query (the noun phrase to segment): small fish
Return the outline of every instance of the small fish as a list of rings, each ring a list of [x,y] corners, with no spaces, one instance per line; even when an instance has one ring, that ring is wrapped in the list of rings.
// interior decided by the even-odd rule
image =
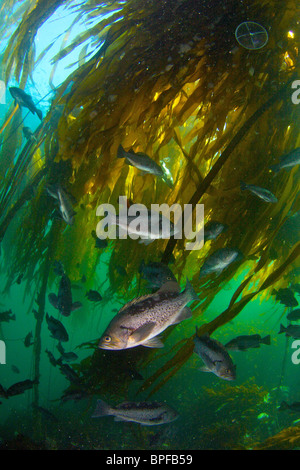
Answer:
[[[280,330],[278,334],[285,333],[286,336],[289,336],[295,339],[300,339],[300,326],[298,325],[293,325],[291,324],[286,327],[284,327],[281,323],[280,326]]]
[[[89,299],[88,300],[95,302],[99,302],[103,299],[101,295],[98,291],[90,289],[86,294],[85,296]]]
[[[95,418],[106,416],[114,416],[115,421],[122,421],[129,422],[127,421],[138,423],[145,425],[159,425],[169,423],[177,419],[178,415],[176,411],[164,403],[154,402],[125,402],[120,404],[115,407],[111,407],[102,400],[98,399],[97,402],[96,408],[92,417]]]
[[[55,260],[53,263],[53,269],[54,273],[58,276],[63,276],[65,274],[63,265],[61,261]]]
[[[33,114],[37,114],[37,115],[41,121],[42,119],[42,112],[36,108],[31,96],[23,91],[23,90],[17,87],[10,87],[9,90],[11,94],[15,101],[15,107],[17,103],[20,107],[24,107],[30,110]]]
[[[247,184],[241,181],[240,184],[241,190],[248,190],[264,201],[270,203],[274,203],[278,202],[277,198],[267,189],[256,186],[255,185]]]
[[[12,314],[12,310],[10,308],[8,311],[0,312],[0,323],[3,322],[8,322],[14,320],[15,322],[16,318],[16,315],[14,314]]]
[[[296,321],[300,320],[300,309],[295,309],[297,310],[294,310],[289,313],[288,314],[286,318],[288,319],[286,320],[292,321]]]
[[[148,347],[163,347],[163,344],[157,336],[167,328],[184,320],[192,317],[191,310],[185,306],[193,300],[198,300],[198,296],[187,279],[186,288],[182,293],[178,292],[178,284],[171,281],[165,284],[156,293],[137,298],[126,304],[111,321],[100,339],[99,348],[117,350],[130,348],[142,345]],[[171,288],[173,283],[174,289]]]
[[[46,317],[46,319],[48,326],[49,329],[52,334],[52,338],[59,340],[57,341],[65,342],[69,340],[69,337],[67,332],[65,328],[61,322],[53,317],[54,316],[49,316],[47,312]]]
[[[294,296],[294,294],[292,290],[288,288],[281,288],[277,290],[275,289],[274,288],[271,294],[276,296],[275,299],[279,302],[287,307],[296,307],[298,304],[298,302]]]
[[[59,366],[59,368],[61,372],[66,378],[67,380],[76,385],[79,385],[80,383],[80,379],[78,375],[73,368],[69,366],[70,365],[64,363],[60,363]]]
[[[225,269],[232,263],[242,258],[243,256],[240,251],[234,248],[233,249],[229,248],[223,248],[217,250],[210,256],[205,260],[200,270],[199,276],[200,278],[214,272],[216,272],[219,274]]]
[[[11,366],[11,370],[15,373],[19,374],[20,372],[20,371],[17,366],[13,365]]]
[[[258,334],[255,334],[251,335],[242,335],[235,338],[228,342],[225,346],[226,350],[244,351],[251,348],[259,348],[261,343],[262,344],[270,345],[270,335],[268,335],[263,338]]]
[[[94,229],[91,233],[92,236],[95,240],[95,248],[99,249],[103,249],[107,247],[108,245],[107,240],[103,240],[97,237],[96,232]]]
[[[22,281],[24,275],[22,272],[18,277],[16,281],[17,284],[20,285]]]
[[[58,200],[59,208],[62,217],[65,222],[69,225],[73,225],[74,221],[74,217],[76,213],[74,212],[72,204],[69,195],[64,191],[60,185],[57,185],[53,186],[48,186],[46,191],[50,194],[49,195]]]
[[[227,380],[236,380],[236,366],[234,365],[232,360],[225,348],[220,342],[212,338],[207,334],[200,336],[197,335],[197,327],[196,329],[196,335],[194,340],[195,346],[194,351],[203,361],[205,365],[200,370],[204,372],[211,372],[220,378]]]
[[[220,234],[228,229],[228,226],[219,222],[215,221],[209,221],[204,227],[204,243],[209,240],[215,240]]]
[[[70,400],[78,401],[80,400],[88,397],[88,393],[84,390],[80,389],[71,389],[73,390],[66,391],[62,397],[61,396],[61,401],[66,402]]]
[[[7,390],[7,395],[8,397],[18,395],[24,393],[25,391],[30,389],[33,388],[34,384],[38,384],[39,382],[36,380],[33,381],[29,379],[22,381],[14,384],[10,387]]]
[[[29,140],[33,140],[37,141],[37,140],[34,134],[29,127],[24,126],[22,129],[23,134],[26,139]]]
[[[271,166],[270,167],[271,170],[276,173],[282,169],[289,169],[299,164],[300,162],[300,147],[297,148],[284,155],[280,157],[280,159],[279,163]]]
[[[78,309],[82,307],[82,303],[78,302],[73,303],[72,299],[71,284],[70,280],[66,274],[62,274],[57,297],[53,292],[48,295],[49,302],[57,309],[58,309],[61,314],[65,316],[70,316],[71,312]]]
[[[145,154],[140,152],[136,153],[134,151],[126,152],[122,146],[120,145],[117,152],[117,158],[125,158],[126,163],[137,168],[146,174],[146,173],[156,175],[163,178],[164,177],[164,173],[161,167],[153,160],[149,156]]]
[[[73,362],[77,360],[78,358],[78,356],[73,352],[66,352],[60,342],[59,343],[57,346],[57,348],[61,355],[61,357],[60,359],[66,362]]]
[[[300,412],[300,402],[295,402],[291,404],[289,404],[285,401],[282,401],[279,408],[278,407],[278,411],[284,411],[288,410],[292,412]]]
[[[58,364],[62,363],[60,361],[55,359],[54,355],[48,350],[46,349],[45,351],[48,356],[50,362],[55,368]]]
[[[146,265],[142,259],[139,271],[144,279],[145,278],[148,282],[148,288],[160,288],[164,284],[169,281],[176,281],[176,279],[170,268],[165,264],[158,262],[150,262]]]

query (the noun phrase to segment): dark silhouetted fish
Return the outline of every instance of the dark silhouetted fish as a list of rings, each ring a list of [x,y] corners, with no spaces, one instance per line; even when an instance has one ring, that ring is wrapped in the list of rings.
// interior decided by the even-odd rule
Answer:
[[[286,327],[284,327],[281,323],[280,325],[280,330],[278,334],[285,333],[286,336],[289,336],[294,338],[295,339],[300,339],[300,326],[298,325],[293,325],[291,324]]]
[[[300,309],[295,309],[297,310],[294,310],[289,313],[288,314],[286,318],[288,319],[286,320],[292,321],[296,321],[300,320]]]
[[[23,90],[17,87],[9,87],[9,90],[11,94],[15,101],[15,105],[17,104],[21,107],[25,107],[30,110],[33,114],[37,114],[41,121],[42,119],[42,112],[36,108],[31,96],[23,91]]]
[[[33,388],[34,384],[38,384],[39,383],[37,379],[33,381],[29,379],[22,381],[14,384],[7,389],[7,396],[9,397],[21,394],[30,389]]]
[[[101,295],[98,291],[94,290],[88,290],[90,291],[86,292],[86,296],[88,299],[89,300],[94,302],[98,302],[102,300],[102,296]]]
[[[144,260],[143,259],[139,268],[139,271],[143,277],[147,280],[149,284],[147,287],[152,288],[160,288],[164,284],[169,281],[177,281],[176,278],[169,267],[167,265],[160,262],[150,262],[145,265]],[[180,286],[179,289],[180,291]]]
[[[57,297],[54,293],[48,294],[48,298],[51,304],[57,309],[58,309],[61,314],[65,316],[70,316],[71,312],[77,309],[82,307],[82,303],[78,302],[73,303],[72,300],[71,283],[67,275],[63,274],[60,283]]]
[[[15,321],[16,319],[16,315],[14,314],[12,314],[12,310],[10,308],[9,310],[2,312],[0,312],[0,323],[3,322],[8,322],[13,320]]]
[[[46,319],[48,326],[49,329],[52,334],[52,338],[59,340],[57,341],[65,342],[69,340],[69,337],[67,332],[65,328],[61,322],[53,317],[54,316],[49,316],[47,312],[46,317]]]
[[[289,404],[285,401],[282,401],[279,408],[278,407],[278,411],[288,411],[286,410],[293,412],[300,412],[300,402],[295,402],[291,404]]]
[[[33,338],[32,332],[29,332],[26,336],[24,340],[24,345],[25,347],[29,347],[33,345],[34,343],[35,342],[31,342],[32,336]]]
[[[292,290],[288,288],[281,288],[277,290],[273,288],[272,295],[276,295],[275,299],[287,307],[296,307],[298,304],[298,302],[294,296],[294,294]]]
[[[261,343],[262,344],[270,345],[270,335],[268,335],[263,338],[258,334],[254,334],[252,335],[242,335],[235,338],[228,342],[225,346],[226,349],[229,350],[244,351],[251,348],[259,348]]]
[[[57,346],[57,348],[61,355],[61,360],[67,362],[74,362],[79,357],[73,352],[66,352],[60,342]]]

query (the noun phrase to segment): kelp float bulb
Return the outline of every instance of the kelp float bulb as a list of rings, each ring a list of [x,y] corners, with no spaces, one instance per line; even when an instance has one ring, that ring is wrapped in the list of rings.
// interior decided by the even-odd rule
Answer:
[[[247,49],[251,50],[255,50],[260,49],[266,45],[268,41],[268,35],[266,30],[259,24],[255,22],[243,22],[236,28],[235,35],[236,39],[241,46]]]

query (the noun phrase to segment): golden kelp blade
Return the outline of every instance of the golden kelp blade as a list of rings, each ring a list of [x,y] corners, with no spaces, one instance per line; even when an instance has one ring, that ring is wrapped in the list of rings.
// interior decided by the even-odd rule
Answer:
[[[2,126],[0,130],[0,134],[2,133],[13,117],[16,112],[19,108],[18,102],[12,111],[10,115]]]

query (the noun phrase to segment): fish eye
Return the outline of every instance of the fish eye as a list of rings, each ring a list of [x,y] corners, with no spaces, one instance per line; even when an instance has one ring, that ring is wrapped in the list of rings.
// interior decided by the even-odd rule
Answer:
[[[107,343],[111,342],[111,337],[108,335],[107,334],[104,338],[104,341]]]
[[[171,280],[172,278],[171,277],[167,277],[167,280]]]

